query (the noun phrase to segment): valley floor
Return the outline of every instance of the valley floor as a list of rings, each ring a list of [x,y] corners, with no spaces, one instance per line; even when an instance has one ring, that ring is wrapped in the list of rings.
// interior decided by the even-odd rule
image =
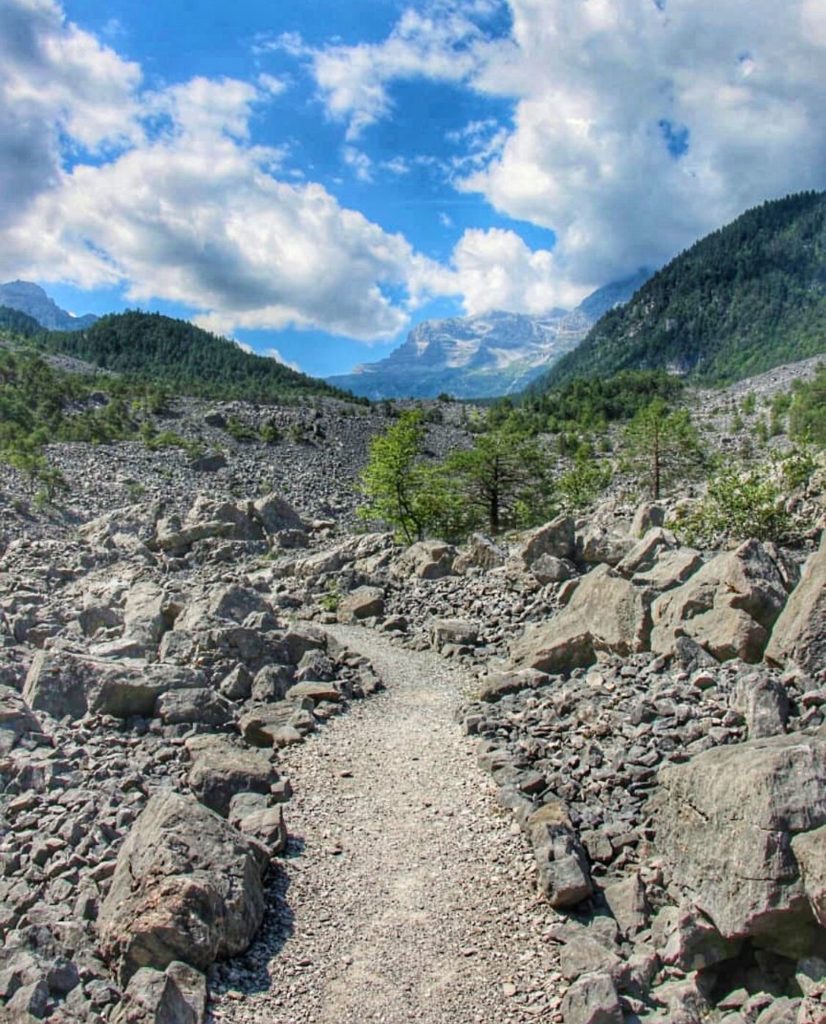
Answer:
[[[435,653],[402,650],[362,627],[333,627],[333,635],[372,660],[388,691],[334,719],[315,738],[285,754],[283,766],[297,791],[287,810],[292,847],[270,891],[270,918],[247,955],[220,969],[212,987],[212,1024],[460,1024],[554,1020],[559,978],[548,930],[555,916],[537,902],[532,861],[527,845],[516,859],[510,818],[491,807],[491,787],[473,759],[473,742],[461,736],[453,717],[472,681]]]

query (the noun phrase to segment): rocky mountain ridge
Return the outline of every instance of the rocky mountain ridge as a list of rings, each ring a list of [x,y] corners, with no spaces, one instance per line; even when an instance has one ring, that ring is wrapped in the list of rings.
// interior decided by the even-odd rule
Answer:
[[[19,311],[31,317],[47,330],[68,331],[83,330],[95,323],[100,318],[93,314],[77,316],[62,309],[53,301],[41,287],[31,282],[17,280],[0,284],[0,304]]]
[[[150,451],[139,442],[52,445],[47,452],[73,484],[61,512],[31,505],[25,479],[11,470],[3,480],[0,582],[0,1007],[12,1021],[143,1024],[295,1020],[333,1012],[342,991],[379,991],[381,1006],[345,1004],[338,1020],[402,1020],[411,1005],[424,1022],[482,1019],[563,1021],[567,1024],[818,1024],[826,1011],[823,829],[826,825],[823,494],[814,487],[793,497],[812,525],[793,550],[750,540],[731,551],[699,551],[678,542],[667,518],[678,502],[636,506],[616,497],[585,518],[559,517],[534,530],[504,538],[474,537],[460,549],[432,540],[404,549],[387,533],[354,531],[355,479],[371,438],[393,421],[380,409],[357,409],[333,399],[280,408],[178,399],[158,424],[208,443],[197,457],[177,448]],[[508,938],[509,962],[492,987],[474,965],[497,972],[501,917],[460,918],[466,938],[455,952],[462,983],[433,981],[416,997],[422,966],[393,946],[387,977],[373,937],[393,931],[408,875],[357,872],[386,821],[370,817],[373,795],[358,772],[368,761],[339,762],[347,797],[331,809],[328,758],[339,714],[367,696],[374,722],[397,696],[391,668],[421,651],[467,683],[458,728],[438,719],[440,743],[455,735],[456,801],[486,786],[513,829],[497,832],[501,894],[520,907],[507,924],[532,955],[524,964]],[[413,815],[407,837],[437,829],[440,856],[473,845],[451,839],[469,820],[436,786],[400,797],[404,774],[392,779],[393,816]],[[443,423],[429,422],[428,447],[437,453],[467,440],[458,410],[446,404]],[[282,439],[275,444],[234,439],[226,430],[231,418],[253,425],[276,415]],[[293,789],[318,823],[305,852],[290,824]],[[358,944],[339,944],[354,878],[370,888],[357,907]],[[291,906],[289,883],[307,863],[330,890],[295,885],[311,905]],[[422,692],[418,727],[455,704]],[[409,910],[419,931],[428,909],[423,896]],[[778,371],[755,386],[768,391],[790,379]],[[419,757],[415,730],[403,753]],[[725,411],[725,393],[702,400]],[[448,1003],[458,983],[466,1003]]]
[[[650,271],[642,270],[630,278],[609,284],[590,295],[574,310],[554,309],[541,316],[497,311],[465,317],[424,321],[412,330],[403,344],[382,361],[360,365],[352,373],[328,378],[330,383],[371,399],[414,397],[434,398],[444,392],[460,398],[495,397],[519,392],[551,365],[579,343],[593,324],[608,310],[627,301],[650,276]]]

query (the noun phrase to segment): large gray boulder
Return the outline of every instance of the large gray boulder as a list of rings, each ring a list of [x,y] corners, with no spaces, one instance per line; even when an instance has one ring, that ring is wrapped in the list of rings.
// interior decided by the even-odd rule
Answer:
[[[437,580],[455,574],[453,564],[457,554],[455,547],[444,542],[436,540],[424,540],[411,545],[394,564],[393,571],[399,577],[412,577],[425,580]]]
[[[555,616],[544,622],[531,624],[511,648],[511,661],[516,666],[527,666],[552,674],[570,672],[573,668],[588,666],[596,660],[596,652],[602,650],[625,655],[646,650],[650,629],[649,598],[647,592],[636,587],[608,566],[600,566],[581,578],[567,606]]]
[[[232,798],[238,793],[247,792],[268,793],[272,784],[278,780],[279,776],[269,754],[263,750],[243,748],[228,737],[219,735],[201,735],[186,740],[186,747],[193,761],[187,781],[196,796],[203,804],[223,817],[227,816]]]
[[[807,560],[800,580],[774,626],[765,654],[766,660],[780,666],[792,663],[809,672],[822,671],[826,666],[826,530],[818,551]]]
[[[35,733],[41,733],[40,725],[36,717],[19,693],[11,687],[0,685],[0,757],[10,752],[22,737]]]
[[[383,615],[385,593],[382,588],[373,586],[362,586],[353,590],[341,600],[337,609],[338,622],[351,623],[367,618]]]
[[[203,686],[203,675],[199,671],[169,664],[148,664],[138,660],[123,659],[116,662],[86,658],[69,652],[39,651],[33,661],[26,678],[23,697],[34,711],[43,711],[58,719],[68,716],[76,720],[89,713],[99,713],[121,718],[153,715],[157,698],[163,693],[173,689]]]
[[[804,888],[812,909],[820,925],[826,929],[826,825],[797,836],[792,840],[792,849],[802,875]]]
[[[118,968],[122,979],[127,982],[142,966],[163,970],[177,959],[205,971],[215,960],[239,954],[247,948],[260,925],[264,911],[263,877],[267,861],[262,849],[192,797],[165,790],[154,794],[133,826],[118,855],[111,886],[99,912],[98,927],[103,955]]]
[[[478,568],[488,570],[504,565],[507,557],[506,551],[486,535],[479,533],[473,533],[468,541],[466,550],[460,553],[454,561],[454,568],[456,572],[462,574],[471,568]]]
[[[572,560],[576,552],[575,524],[571,516],[561,515],[549,522],[532,530],[524,536],[521,544],[516,553],[516,557],[525,569],[530,569],[538,558],[543,555],[549,555],[561,559]]]
[[[670,766],[661,771],[659,789],[653,800],[657,848],[666,860],[672,878],[726,939],[747,938],[788,955],[805,955],[815,922],[791,840],[826,824],[826,737],[794,735],[773,737],[707,750],[684,764]]]
[[[268,535],[273,535],[283,530],[305,530],[305,524],[294,508],[285,500],[275,493],[271,493],[253,503],[253,515],[262,525]]]
[[[652,609],[654,626],[650,646],[656,653],[673,654],[677,637],[689,636],[720,660],[736,658],[755,663],[761,659],[772,627],[784,606],[787,595],[779,569],[764,547],[757,540],[749,540],[732,552],[721,554],[709,561],[682,585],[663,594],[654,603]]]
[[[573,907],[594,893],[587,862],[587,857],[563,805],[557,801],[551,801],[540,808],[529,817],[527,827],[537,865],[539,885],[551,906],[557,909]]]

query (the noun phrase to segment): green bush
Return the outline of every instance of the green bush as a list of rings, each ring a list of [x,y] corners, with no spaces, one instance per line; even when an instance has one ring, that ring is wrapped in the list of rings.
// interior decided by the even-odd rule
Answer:
[[[677,529],[689,543],[707,547],[715,547],[727,541],[738,542],[752,538],[763,541],[782,541],[790,535],[793,521],[786,509],[782,489],[763,466],[745,471],[734,467],[727,467],[720,470],[710,479],[705,498],[683,518]]]

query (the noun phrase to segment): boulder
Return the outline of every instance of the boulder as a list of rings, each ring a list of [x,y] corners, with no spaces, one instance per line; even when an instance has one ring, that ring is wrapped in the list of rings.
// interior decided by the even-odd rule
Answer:
[[[600,566],[581,578],[568,604],[555,616],[545,622],[530,625],[511,648],[511,660],[514,665],[532,667],[551,674],[568,672],[577,667],[586,667],[596,661],[596,652],[602,650],[626,655],[646,649],[650,628],[647,593],[637,588],[608,566]]]
[[[285,530],[305,531],[305,525],[300,516],[290,504],[276,493],[271,493],[253,503],[253,515],[260,522],[267,534],[272,535]]]
[[[238,793],[247,792],[269,793],[271,784],[278,780],[278,773],[268,754],[263,751],[246,749],[224,736],[206,735],[191,738],[186,741],[186,747],[193,761],[187,780],[189,785],[197,797],[203,804],[223,817],[227,815],[232,797]]]
[[[587,857],[563,805],[557,801],[550,801],[528,817],[527,827],[537,864],[539,886],[553,908],[560,909],[574,906],[591,895],[593,889],[587,865]]]
[[[226,456],[221,452],[208,452],[190,461],[190,467],[194,472],[211,473],[216,472],[227,467],[228,463]]]
[[[556,582],[562,582],[577,576],[577,571],[572,562],[547,554],[542,554],[531,565],[530,572],[541,585]]]
[[[157,699],[155,713],[166,725],[183,724],[203,724],[218,728],[226,727],[233,720],[233,709],[231,703],[220,694],[209,688],[185,688],[166,692]]]
[[[826,737],[791,735],[752,740],[740,744],[709,749],[683,764],[669,766],[659,773],[660,787],[652,802],[657,849],[664,857],[673,878],[726,939],[748,938],[783,955],[807,955],[814,920],[791,839],[826,824]]]
[[[117,662],[90,659],[66,652],[38,651],[26,677],[23,696],[34,710],[43,711],[58,719],[68,716],[76,720],[88,713],[99,713],[121,718],[136,716],[152,717],[158,696],[170,690],[200,686],[203,682],[203,675],[195,670],[168,664],[153,664],[125,659]]]
[[[792,841],[792,849],[800,871],[805,892],[813,912],[820,925],[826,929],[826,825],[796,836]]]
[[[605,886],[603,894],[607,907],[616,921],[621,933],[627,938],[631,938],[638,932],[647,927],[651,911],[639,873],[635,871],[633,875]]]
[[[255,747],[278,747],[301,741],[304,736],[315,729],[315,721],[309,710],[313,703],[309,698],[305,709],[304,703],[293,700],[284,700],[273,703],[249,706],[239,718],[238,726],[245,741]]]
[[[724,938],[712,922],[695,907],[690,904],[684,904],[677,908],[669,906],[660,911],[654,923],[653,936],[658,951],[663,962],[686,973],[704,969],[737,956],[741,947],[741,941]]]
[[[631,578],[636,585],[661,593],[679,586],[695,574],[703,566],[703,560],[698,551],[688,547],[667,551],[660,550],[654,563],[650,568],[635,572]]]
[[[125,990],[123,1000],[112,1017],[113,1024],[202,1024],[206,1014],[206,980],[200,972],[180,961],[172,961],[163,972],[151,967],[142,967],[133,974]]]
[[[437,580],[455,574],[453,564],[457,552],[453,546],[437,540],[427,540],[418,542],[410,546],[395,563],[394,570],[397,575],[404,576],[412,575],[416,578],[426,580]]]
[[[785,605],[786,593],[780,571],[766,550],[758,541],[749,540],[733,551],[721,554],[709,561],[682,585],[661,595],[652,606],[654,626],[651,638],[651,649],[660,654],[673,654],[676,637],[683,635],[690,636],[719,660],[738,658],[752,663],[761,660],[771,627]]]
[[[661,555],[678,547],[677,540],[672,533],[658,526],[647,531],[645,535],[635,544],[616,566],[617,571],[628,578],[632,577],[637,573],[645,572],[653,568]]]
[[[15,690],[8,686],[0,685],[0,758],[10,752],[22,737],[32,734],[39,734],[41,730],[38,720],[21,695]]]
[[[614,982],[608,974],[593,972],[584,975],[571,985],[562,1000],[560,1008],[565,1024],[623,1024],[624,1018],[620,1001]]]
[[[576,545],[575,560],[582,565],[603,565],[617,566],[635,545],[635,539],[625,533],[592,522],[576,534]]]
[[[516,557],[525,569],[530,569],[538,558],[543,555],[549,555],[558,559],[573,560],[576,550],[575,527],[573,519],[566,515],[560,515],[551,521],[531,531],[525,535],[519,548],[516,553]]]
[[[124,635],[148,647],[156,646],[165,632],[173,625],[176,609],[175,604],[168,599],[161,587],[151,580],[134,582],[127,593],[123,611]]]
[[[449,644],[460,646],[474,646],[478,639],[478,626],[468,621],[457,619],[432,620],[429,626],[429,632],[431,644],[437,651]]]
[[[127,983],[142,966],[163,970],[176,960],[205,971],[215,960],[240,954],[247,948],[260,925],[264,911],[263,877],[266,867],[264,851],[195,799],[165,789],[152,796],[121,847],[107,896],[100,907],[98,927],[103,955],[118,968],[121,978]]]
[[[459,554],[454,561],[454,570],[461,575],[471,568],[478,568],[488,570],[504,565],[507,557],[507,552],[486,535],[479,533],[473,533],[467,543],[467,549]]]
[[[642,538],[650,529],[663,526],[665,519],[665,509],[660,505],[649,502],[643,502],[636,508],[632,521],[630,533],[633,538]]]
[[[771,678],[763,671],[759,669],[738,675],[732,697],[731,705],[745,716],[749,740],[772,736],[784,733],[789,713],[789,702],[786,690],[779,682]]]
[[[800,581],[792,592],[788,602],[775,623],[765,654],[766,661],[782,666],[790,662],[811,673],[822,671],[826,665],[826,531],[824,531],[819,550],[807,559]]]
[[[385,593],[383,589],[375,586],[361,586],[347,594],[339,603],[337,610],[337,618],[339,622],[346,623],[356,622],[366,618],[382,616],[384,609],[384,603]]]

